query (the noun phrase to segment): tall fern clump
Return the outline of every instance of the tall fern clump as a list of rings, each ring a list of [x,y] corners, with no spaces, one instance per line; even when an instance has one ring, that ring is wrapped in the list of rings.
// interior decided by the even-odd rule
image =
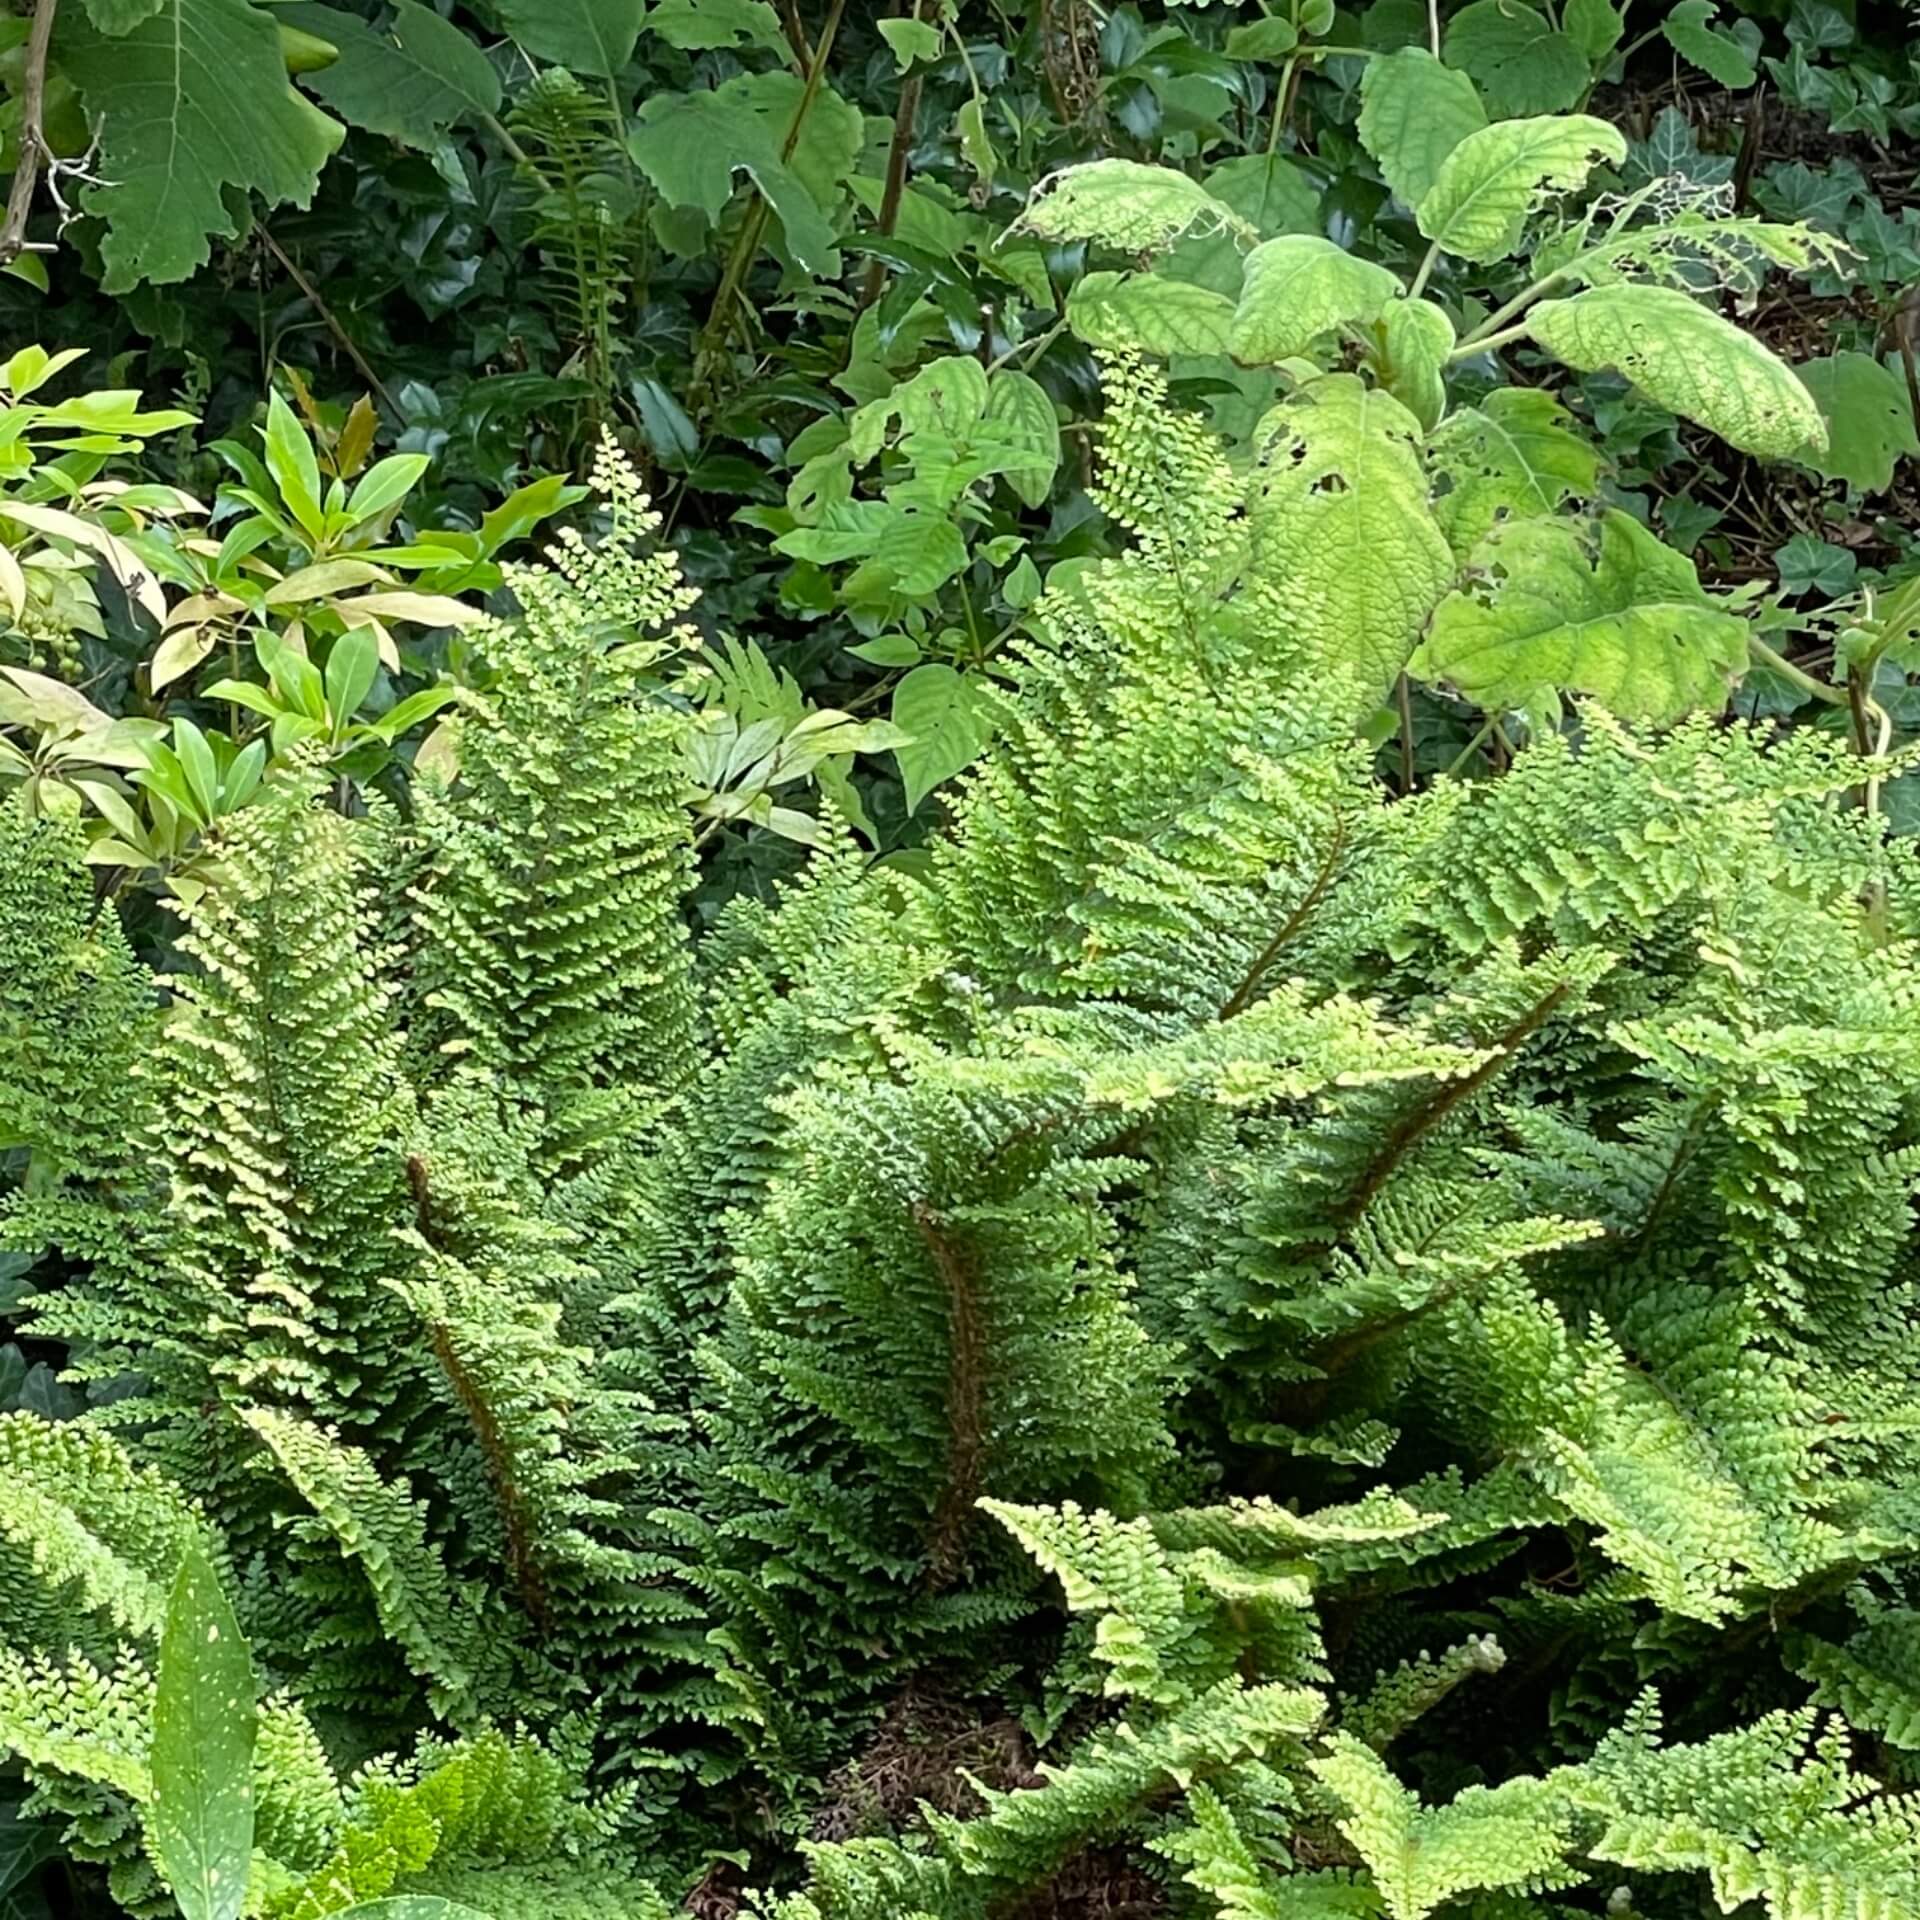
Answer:
[[[654,523],[617,461],[601,472],[610,536],[514,578],[523,613],[480,634],[492,690],[465,714],[458,770],[406,816],[331,810],[316,772],[293,766],[222,827],[214,880],[189,913],[193,971],[152,981],[96,913],[58,830],[8,818],[0,913],[24,962],[5,1000],[7,1129],[27,1156],[6,1242],[37,1256],[36,1326],[67,1344],[87,1411],[1,1420],[0,1739],[32,1781],[31,1814],[133,1911],[165,1911],[151,1842],[155,1663],[180,1566],[206,1556],[229,1592],[261,1670],[257,1905],[307,1917],[394,1892],[436,1893],[499,1914],[657,1913],[636,1885],[699,1882],[778,1920],[989,1920],[1120,1862],[1170,1913],[1562,1920],[1600,1911],[1879,1920],[1920,1910],[1920,936],[1914,856],[1857,800],[1861,764],[1818,732],[1777,738],[1698,717],[1661,734],[1585,709],[1508,774],[1388,803],[1355,722],[1378,697],[1300,584],[1320,522],[1349,495],[1287,438],[1305,404],[1359,414],[1361,388],[1291,403],[1251,464],[1236,464],[1137,359],[1107,366],[1108,416],[1096,473],[1122,551],[1061,572],[1004,662],[993,742],[923,868],[872,866],[829,822],[823,846],[773,901],[737,900],[697,937],[685,761],[699,661]],[[903,1815],[859,1813],[903,1700],[1009,1725],[1020,1763]],[[1424,487],[1411,413],[1401,483]]]

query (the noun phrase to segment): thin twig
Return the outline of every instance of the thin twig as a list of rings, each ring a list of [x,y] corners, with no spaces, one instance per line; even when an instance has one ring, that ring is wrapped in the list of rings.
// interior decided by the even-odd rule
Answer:
[[[897,223],[916,128],[923,81],[922,73],[915,69],[901,80],[882,196],[875,229],[882,236],[892,236]],[[876,257],[869,264],[859,302],[863,309],[877,300],[885,282],[887,270],[885,262]],[[905,18],[920,23],[927,0],[916,0]]]
[[[4,223],[0,225],[0,267],[12,263],[23,251],[48,251],[29,242],[27,232],[42,163],[53,158],[44,136],[43,121],[46,67],[58,0],[37,0],[28,42],[20,94],[19,154],[9,196]]]
[[[255,224],[266,246],[294,281],[336,342],[340,345],[370,389],[392,414],[398,415],[400,411],[389,392],[308,277],[280,245],[262,220]]]

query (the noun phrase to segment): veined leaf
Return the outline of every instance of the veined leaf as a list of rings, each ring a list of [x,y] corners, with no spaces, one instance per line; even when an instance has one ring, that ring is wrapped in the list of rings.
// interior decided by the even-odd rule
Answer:
[[[1032,376],[1004,368],[992,376],[983,419],[988,436],[1024,456],[1001,468],[1012,490],[1028,507],[1037,508],[1047,499],[1060,463],[1060,427],[1053,400]]]
[[[1624,161],[1627,143],[1617,129],[1593,116],[1552,116],[1496,123],[1466,136],[1444,160],[1429,192],[1416,211],[1420,231],[1444,249],[1479,263],[1503,258],[1517,249],[1529,215],[1544,193],[1578,189],[1596,161]]]
[[[736,49],[755,46],[780,53],[786,46],[778,15],[767,0],[657,0],[645,21],[647,32],[669,44],[685,50]]]
[[[1427,505],[1427,481],[1418,455],[1419,423],[1395,398],[1343,373],[1313,382],[1264,422],[1250,516],[1255,568],[1294,622],[1297,639],[1329,672],[1351,672],[1361,698],[1375,699],[1389,688],[1431,611],[1453,580],[1456,565]]]
[[[1563,28],[1592,66],[1596,66],[1605,61],[1623,37],[1624,19],[1622,11],[1609,0],[1569,0],[1562,12]]]
[[[1450,415],[1428,441],[1428,463],[1436,481],[1433,513],[1455,554],[1464,558],[1495,526],[1507,521],[1552,516],[1570,499],[1590,498],[1597,485],[1602,459],[1597,449],[1568,428],[1566,411],[1550,393],[1534,388],[1502,388],[1489,393],[1477,406]]]
[[[1446,404],[1444,369],[1456,342],[1455,328],[1445,311],[1431,301],[1398,299],[1390,302],[1377,322],[1381,345],[1379,369],[1382,385],[1406,406],[1429,433],[1440,423]]]
[[[1759,74],[1746,48],[1731,32],[1712,24],[1716,9],[1715,0],[1682,0],[1667,13],[1661,27],[1668,41],[1680,55],[1730,91],[1744,91],[1754,86]]]
[[[1463,139],[1487,126],[1487,115],[1470,77],[1447,67],[1423,47],[1408,47],[1369,62],[1363,78],[1358,133],[1396,195],[1409,208],[1418,208],[1432,186],[1442,163]]]
[[[894,749],[905,787],[906,808],[910,816],[930,790],[972,763],[989,738],[990,724],[975,685],[945,664],[926,664],[911,669],[896,687],[891,708],[891,721],[913,740]]]
[[[1588,60],[1572,37],[1556,28],[1547,16],[1522,0],[1474,0],[1449,21],[1443,46],[1446,63],[1471,75],[1489,104],[1502,116],[1552,114],[1572,106],[1587,90],[1591,77]]]
[[[1551,353],[1583,372],[1615,367],[1656,402],[1703,425],[1740,449],[1767,457],[1789,457],[1826,447],[1826,427],[1810,394],[1784,362],[1754,338],[1682,292],[1657,286],[1621,284],[1598,288],[1563,301],[1543,301],[1530,312],[1526,323],[1534,338]]]
[[[145,1811],[149,1841],[185,1920],[238,1920],[246,1900],[254,1827],[252,1768],[256,1726],[253,1668],[250,1653],[214,1570],[195,1546],[183,1557],[170,1599],[162,1639],[153,1713],[152,1798]]]
[[[422,149],[458,120],[497,112],[501,98],[500,82],[482,49],[457,28],[419,0],[394,0],[394,17],[385,31],[376,31],[358,16],[340,8],[301,1],[277,7],[280,19],[332,41],[340,51],[337,61],[303,78],[303,84],[348,123]]]
[[[1549,688],[1594,696],[1623,717],[1663,724],[1698,706],[1720,704],[1747,654],[1745,623],[1707,599],[1691,561],[1659,540],[1630,516],[1615,509],[1599,523],[1597,552],[1580,528],[1562,521],[1526,520],[1496,530],[1473,557],[1486,582],[1451,594],[1435,611],[1428,637],[1412,658],[1411,670],[1426,679],[1448,682],[1486,709],[1512,707]]]
[[[1097,271],[1084,275],[1070,291],[1065,314],[1075,334],[1092,346],[1113,350],[1134,350],[1157,355],[1177,353],[1227,354],[1235,313],[1234,301],[1210,288],[1153,274]]]
[[[1398,278],[1383,266],[1358,258],[1321,236],[1288,234],[1260,243],[1248,257],[1245,281],[1228,336],[1233,356],[1247,364],[1273,364],[1302,352],[1315,337],[1349,322],[1370,322],[1402,291]]]
[[[80,8],[62,10],[55,41],[62,70],[78,90],[88,118],[101,129],[100,184],[86,190],[82,204],[108,226],[101,243],[104,292],[123,293],[141,284],[181,280],[208,261],[210,237],[233,238],[240,230],[227,194],[258,193],[267,204],[309,204],[321,168],[338,146],[344,130],[288,85],[273,17],[244,0],[164,0],[159,8],[120,37],[103,36]]]
[[[1095,240],[1136,253],[1160,250],[1190,231],[1236,233],[1250,242],[1258,237],[1251,224],[1184,174],[1173,169],[1110,158],[1063,170],[1042,182],[1018,227],[1050,240]]]
[[[500,16],[510,34],[528,53],[578,73],[608,79],[616,78],[632,57],[645,11],[645,0],[500,0]]]
[[[1916,437],[1911,404],[1904,380],[1868,353],[1844,352],[1799,367],[1796,374],[1813,398],[1828,428],[1825,448],[1807,447],[1799,457],[1826,477],[1840,479],[1866,493],[1882,492],[1891,484],[1899,460],[1920,457],[1920,437]]]

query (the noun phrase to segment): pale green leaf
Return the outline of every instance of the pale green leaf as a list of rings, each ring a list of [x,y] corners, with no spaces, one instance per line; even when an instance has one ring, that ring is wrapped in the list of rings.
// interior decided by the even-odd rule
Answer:
[[[1516,251],[1530,213],[1546,193],[1579,189],[1596,161],[1619,163],[1627,155],[1625,138],[1610,124],[1593,116],[1553,116],[1500,122],[1466,136],[1447,157],[1416,213],[1421,232],[1446,250],[1478,263],[1500,259]]]
[[[1806,447],[1798,457],[1828,478],[1839,479],[1867,494],[1882,492],[1892,484],[1898,461],[1920,457],[1920,437],[1916,436],[1912,404],[1904,379],[1869,354],[1844,351],[1795,369],[1827,425],[1826,447]]]
[[[1408,47],[1369,62],[1362,80],[1362,104],[1358,122],[1360,139],[1379,164],[1385,180],[1407,207],[1418,208],[1430,190],[1442,163],[1461,141],[1488,125],[1486,113],[1470,77],[1445,66],[1423,47]]]
[[[991,723],[976,688],[964,676],[945,664],[926,664],[911,669],[895,689],[890,717],[913,741],[894,749],[904,783],[907,812],[912,815],[928,792],[972,763],[989,739]]]
[[[943,43],[942,36],[936,28],[925,21],[905,16],[880,20],[878,29],[893,54],[898,72],[903,73],[918,61],[932,60],[939,56]]]
[[[1260,243],[1248,257],[1244,284],[1229,333],[1233,357],[1250,364],[1273,364],[1303,352],[1313,339],[1345,324],[1370,322],[1402,291],[1397,277],[1384,267],[1357,257],[1321,236],[1289,234]]]
[[[499,14],[508,32],[524,50],[541,60],[569,68],[577,73],[608,79],[616,78],[632,58],[647,0],[500,0]]]
[[[1447,682],[1487,710],[1519,706],[1546,689],[1595,696],[1620,716],[1663,724],[1698,706],[1719,707],[1747,656],[1746,623],[1707,599],[1692,563],[1622,511],[1605,514],[1595,539],[1590,527],[1541,519],[1517,521],[1496,531],[1474,555],[1475,584],[1452,594],[1435,610],[1427,639],[1414,655],[1410,669],[1425,679]]]
[[[1295,638],[1327,672],[1350,674],[1358,697],[1371,702],[1390,687],[1432,609],[1452,583],[1456,565],[1427,505],[1427,481],[1419,458],[1419,423],[1397,400],[1343,373],[1313,382],[1264,422],[1249,511],[1256,568],[1292,623]]]
[[[106,223],[100,242],[103,291],[122,294],[140,285],[185,279],[210,258],[210,237],[237,237],[240,199],[251,193],[268,205],[310,203],[322,167],[338,146],[344,130],[288,84],[273,16],[243,0],[164,0],[159,8],[119,37],[103,36],[79,7],[61,10],[56,38],[58,63],[79,94],[89,122],[100,129],[101,151],[82,205]]]
[[[1680,55],[1730,91],[1744,91],[1754,86],[1759,75],[1747,51],[1733,34],[1712,24],[1716,9],[1715,0],[1682,0],[1668,13],[1661,27],[1668,41]]]
[[[644,22],[648,33],[676,47],[689,50],[759,48],[784,54],[788,46],[774,7],[765,0],[657,0]]]
[[[1184,174],[1173,169],[1108,158],[1063,170],[1042,183],[1019,225],[1047,240],[1094,240],[1132,252],[1156,252],[1188,232],[1236,232],[1249,242],[1257,237],[1251,224]]]
[[[1621,284],[1596,288],[1568,300],[1542,302],[1527,316],[1528,331],[1550,352],[1582,372],[1615,367],[1658,404],[1699,423],[1742,450],[1767,457],[1791,457],[1826,448],[1826,427],[1811,396],[1789,367],[1760,342],[1683,292],[1656,286]]]
[[[1050,494],[1060,459],[1060,426],[1054,403],[1039,383],[1024,373],[1004,368],[992,376],[984,417],[989,437],[1002,446],[1013,446],[1022,457],[1003,466],[1003,474],[1016,495],[1030,508],[1040,507]]]
[[[1082,276],[1069,293],[1065,314],[1075,334],[1092,346],[1110,350],[1132,350],[1162,356],[1174,353],[1227,354],[1236,310],[1232,299],[1208,287],[1155,274],[1096,271]]]
[[[484,52],[463,32],[418,0],[395,0],[392,22],[377,32],[356,13],[304,1],[278,7],[278,17],[339,47],[338,60],[303,77],[303,84],[348,123],[417,148],[430,147],[440,134],[462,118],[480,118],[497,112],[501,98],[500,82]]]
[[[1377,322],[1381,348],[1378,370],[1382,385],[1408,408],[1424,429],[1430,431],[1438,425],[1446,408],[1445,367],[1456,342],[1455,328],[1445,311],[1431,301],[1398,299],[1389,303]]]
[[[1556,28],[1546,15],[1520,0],[1474,0],[1449,20],[1443,46],[1446,63],[1471,75],[1493,112],[1506,117],[1557,113],[1573,105],[1584,96],[1592,79],[1588,60],[1572,36]]]
[[[254,1675],[250,1653],[215,1572],[195,1546],[183,1557],[171,1594],[160,1649],[151,1746],[152,1798],[145,1811],[149,1842],[185,1920],[237,1920],[245,1905],[254,1831],[252,1771],[256,1724]]]
[[[1565,410],[1550,392],[1532,388],[1500,388],[1488,394],[1476,408],[1458,410],[1447,418],[1429,440],[1428,463],[1434,478],[1434,515],[1454,552],[1464,558],[1494,527],[1508,521],[1553,515],[1570,500],[1591,498],[1597,485],[1602,461],[1596,448],[1568,428]]]
[[[335,1920],[489,1920],[479,1910],[439,1896],[414,1894],[389,1897],[356,1905],[338,1912]]]

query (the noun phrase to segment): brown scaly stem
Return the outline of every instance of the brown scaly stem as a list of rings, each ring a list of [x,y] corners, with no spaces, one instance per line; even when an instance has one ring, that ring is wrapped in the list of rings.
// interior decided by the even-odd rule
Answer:
[[[929,1582],[935,1589],[947,1586],[960,1571],[969,1526],[980,1494],[984,1461],[985,1333],[981,1321],[977,1254],[949,1233],[939,1215],[923,1203],[914,1204],[912,1219],[948,1297],[949,1371],[946,1404],[949,1447],[944,1486],[935,1509],[928,1546]]]

